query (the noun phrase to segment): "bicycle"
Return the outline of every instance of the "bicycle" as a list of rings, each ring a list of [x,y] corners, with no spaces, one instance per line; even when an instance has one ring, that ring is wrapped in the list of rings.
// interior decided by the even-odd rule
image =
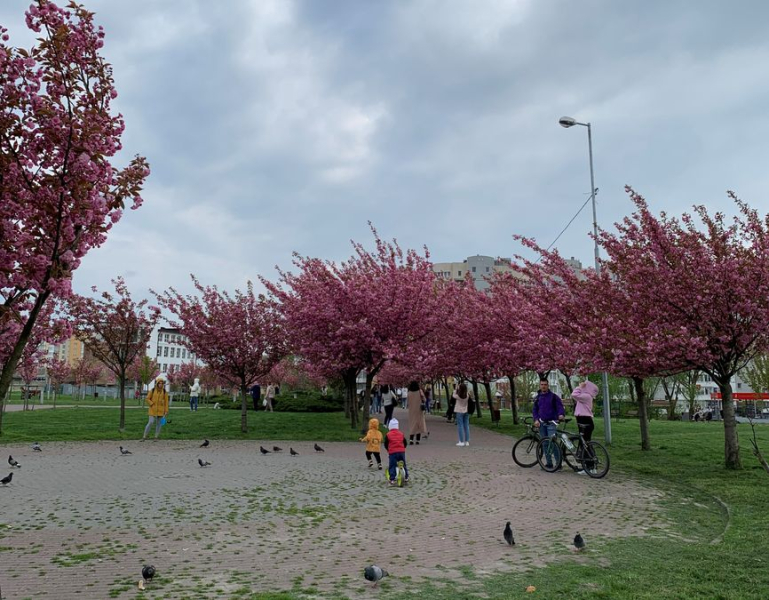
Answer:
[[[396,465],[396,469],[395,480],[397,487],[403,487],[406,483],[406,479],[405,466],[403,461],[399,460]],[[385,469],[385,477],[388,482],[390,482],[389,473],[389,469]]]
[[[538,461],[536,452],[537,446],[540,440],[539,429],[533,426],[533,417],[525,417],[523,423],[529,426],[529,431],[519,439],[515,443],[512,448],[512,457],[515,463],[524,468],[530,468],[536,465]]]
[[[607,450],[603,445],[595,441],[586,442],[582,434],[587,424],[578,424],[578,433],[574,434],[564,429],[557,429],[556,434],[550,437],[540,439],[537,445],[537,460],[542,468],[548,472],[554,472],[561,468],[564,460],[573,471],[583,471],[592,478],[602,478],[608,473],[610,466],[610,458]],[[550,466],[548,466],[548,454],[550,459]],[[559,425],[556,421],[550,422]]]

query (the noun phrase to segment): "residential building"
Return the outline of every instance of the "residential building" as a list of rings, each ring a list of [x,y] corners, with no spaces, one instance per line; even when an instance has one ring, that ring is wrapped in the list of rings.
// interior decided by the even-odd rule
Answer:
[[[490,256],[477,255],[468,257],[461,262],[433,263],[433,270],[439,278],[457,281],[463,281],[469,272],[477,290],[486,290],[489,286],[487,279],[497,272],[511,273],[517,276],[517,272],[512,266],[512,260],[508,258],[496,259]]]
[[[185,344],[187,338],[181,334],[179,329],[164,327],[157,327],[151,334],[148,351],[148,356],[156,360],[162,373],[167,373],[172,366],[177,368],[184,363],[189,363],[195,361],[196,357],[187,348]]]

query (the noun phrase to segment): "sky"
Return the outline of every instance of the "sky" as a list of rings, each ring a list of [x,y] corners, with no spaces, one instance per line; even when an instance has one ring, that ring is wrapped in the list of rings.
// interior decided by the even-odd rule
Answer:
[[[524,252],[512,235],[525,235],[548,247],[588,198],[590,188],[587,129],[559,127],[561,115],[592,123],[598,225],[609,230],[633,209],[623,188],[631,184],[656,210],[676,216],[697,204],[734,214],[725,191],[732,190],[762,213],[766,212],[769,85],[769,2],[680,1],[388,0],[81,0],[106,30],[104,56],[113,66],[118,98],[113,106],[125,116],[124,151],[113,163],[123,167],[134,154],[145,155],[152,166],[139,211],[127,211],[102,247],[89,252],[73,279],[75,291],[89,294],[92,284],[104,289],[115,276],[123,275],[136,298],[172,286],[183,293],[191,292],[190,273],[227,291],[262,277],[276,279],[276,266],[290,270],[293,252],[339,261],[352,255],[351,238],[372,248],[371,221],[384,239],[396,238],[403,248],[428,248],[434,262],[461,261],[469,255],[512,256]],[[589,203],[557,242],[560,253],[593,264],[592,215]],[[23,23],[29,0],[2,0],[0,24],[8,27],[12,45],[29,46],[34,39]]]

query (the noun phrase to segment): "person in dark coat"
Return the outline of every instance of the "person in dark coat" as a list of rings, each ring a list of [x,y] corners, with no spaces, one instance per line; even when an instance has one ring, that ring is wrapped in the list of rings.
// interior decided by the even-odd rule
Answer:
[[[261,398],[261,390],[260,385],[257,383],[250,388],[250,392],[253,402],[254,410],[257,411],[259,410],[259,402]]]

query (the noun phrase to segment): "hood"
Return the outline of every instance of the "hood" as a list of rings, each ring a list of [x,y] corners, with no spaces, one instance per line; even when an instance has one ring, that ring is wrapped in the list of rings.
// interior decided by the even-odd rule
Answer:
[[[378,418],[371,418],[369,421],[369,429],[372,430],[378,430],[379,428],[379,422]]]
[[[584,388],[587,393],[594,399],[595,399],[599,392],[598,386],[592,382],[586,380]]]
[[[395,429],[395,430],[399,429],[399,423],[397,419],[394,418],[390,420],[388,427],[391,430]]]

